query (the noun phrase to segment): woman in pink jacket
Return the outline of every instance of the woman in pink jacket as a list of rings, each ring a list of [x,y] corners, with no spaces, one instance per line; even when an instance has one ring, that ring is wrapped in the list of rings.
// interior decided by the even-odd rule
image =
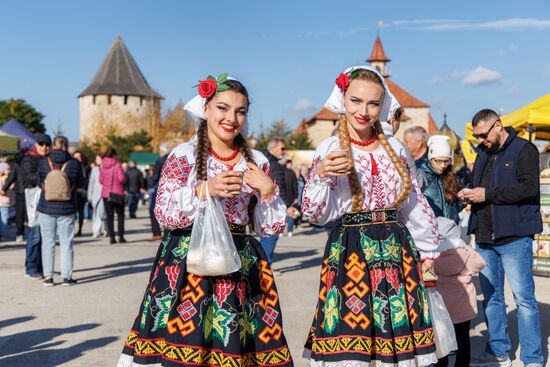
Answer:
[[[481,271],[486,266],[483,258],[460,238],[460,229],[452,220],[442,217],[438,217],[438,223],[440,239],[439,245],[440,257],[434,261],[434,270],[438,277],[437,288],[443,298],[446,307],[454,325],[458,349],[456,355],[455,367],[468,367],[470,362],[470,338],[469,333],[470,321],[477,316],[476,290],[472,280],[472,275]],[[448,362],[447,357],[440,359],[436,366],[447,366]]]
[[[107,215],[107,226],[111,244],[117,243],[114,231],[114,214],[116,210],[118,222],[118,229],[119,243],[125,243],[124,232],[124,219],[125,199],[123,186],[127,180],[121,164],[116,160],[116,150],[110,147],[103,157],[102,164],[101,164],[99,181],[102,186],[102,197],[104,202]]]

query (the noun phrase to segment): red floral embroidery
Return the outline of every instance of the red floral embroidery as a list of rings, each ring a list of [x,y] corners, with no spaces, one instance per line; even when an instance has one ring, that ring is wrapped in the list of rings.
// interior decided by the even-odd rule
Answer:
[[[331,288],[336,274],[334,271],[330,270],[327,272],[326,285],[327,289],[329,289]]]
[[[381,281],[384,276],[384,271],[381,270],[383,269],[375,269],[369,271],[371,284],[371,288],[375,293]]]
[[[386,280],[391,283],[392,287],[396,290],[400,289],[399,288],[400,283],[399,278],[399,270],[397,269],[392,269],[386,268],[385,270]]]
[[[165,268],[165,272],[168,278],[170,283],[170,287],[172,291],[173,292],[175,288],[177,279],[180,272],[180,268],[177,264],[172,266],[168,266]]]
[[[241,305],[244,305],[246,301],[246,283],[242,282],[239,282],[237,285],[236,290],[237,296]]]
[[[231,292],[234,289],[235,285],[232,281],[223,279],[216,279],[216,286],[215,295],[216,301],[220,306],[227,298],[227,297]]]

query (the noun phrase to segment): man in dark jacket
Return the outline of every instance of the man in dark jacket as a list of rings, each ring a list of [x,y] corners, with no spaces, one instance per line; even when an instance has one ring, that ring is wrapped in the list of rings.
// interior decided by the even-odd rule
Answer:
[[[130,218],[136,218],[136,213],[138,206],[139,202],[140,194],[144,187],[144,179],[141,171],[137,167],[136,161],[130,161],[128,170],[126,172],[126,186],[128,194],[128,203]]]
[[[535,146],[526,140],[519,138],[513,128],[503,126],[497,113],[487,108],[478,112],[473,118],[474,137],[480,141],[478,152],[473,171],[473,189],[464,189],[459,194],[459,199],[472,204],[472,212],[469,223],[468,232],[475,235],[478,251],[487,263],[480,275],[480,283],[484,297],[483,305],[488,332],[488,340],[485,351],[471,366],[499,365],[504,366],[512,365],[508,354],[511,347],[506,320],[506,306],[504,298],[504,276],[506,276],[512,289],[518,310],[517,314],[521,354],[520,358],[525,366],[536,367],[541,366],[544,360],[541,351],[541,330],[532,269],[533,261],[532,244],[534,235],[542,231],[542,220],[540,210],[539,155]]]
[[[74,253],[73,252],[73,244],[75,229],[76,214],[78,210],[76,194],[76,189],[81,187],[83,179],[80,163],[68,153],[68,139],[62,136],[56,136],[53,142],[52,150],[46,157],[41,158],[38,167],[38,182],[44,189],[46,176],[51,172],[50,163],[56,170],[63,170],[69,179],[71,193],[69,201],[47,201],[45,195],[45,190],[42,191],[38,207],[40,228],[42,239],[42,251],[43,271],[45,279],[43,285],[48,286],[54,286],[53,275],[55,259],[56,232],[59,236],[60,248],[62,285],[70,286],[76,283],[72,278]]]
[[[25,233],[26,248],[25,267],[25,277],[33,279],[42,279],[42,271],[41,238],[39,225],[32,227],[25,227],[24,223],[26,216],[26,212],[25,189],[31,189],[38,186],[38,180],[37,169],[40,158],[48,154],[52,142],[49,135],[40,133],[36,135],[37,139],[35,145],[27,151],[19,163],[15,165],[14,169],[2,189],[5,192],[15,181],[16,189],[16,221],[18,238],[21,234],[19,226],[23,226]]]
[[[288,191],[286,186],[285,173],[284,167],[279,164],[279,160],[283,158],[286,150],[285,142],[282,138],[276,137],[270,140],[267,147],[267,152],[264,153],[269,162],[270,171],[274,180],[275,184],[279,186],[279,190],[280,196],[285,203],[287,203],[287,193]],[[263,237],[260,238],[260,242],[266,254],[267,260],[271,263],[274,252],[279,236],[274,234],[273,236]],[[287,208],[292,204],[290,203]]]

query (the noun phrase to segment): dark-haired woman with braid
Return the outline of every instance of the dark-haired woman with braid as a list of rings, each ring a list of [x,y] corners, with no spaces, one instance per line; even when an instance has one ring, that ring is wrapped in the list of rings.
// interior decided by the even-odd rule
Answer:
[[[407,159],[402,145],[393,137],[384,137],[379,121],[389,121],[399,106],[380,75],[368,65],[349,68],[336,79],[336,85],[325,107],[341,115],[338,134],[325,140],[317,149],[303,196],[303,210],[314,224],[335,223],[326,246],[322,265],[319,298],[306,345],[305,355],[310,358],[311,366],[328,367],[348,367],[425,366],[436,362],[434,338],[421,269],[429,269],[437,256],[438,232],[437,223],[432,210],[407,170]]]
[[[127,339],[117,367],[138,366],[240,366],[292,366],[293,364],[282,328],[282,320],[278,294],[267,258],[259,242],[245,232],[248,224],[258,234],[267,236],[283,232],[286,221],[286,206],[279,196],[277,187],[269,175],[268,160],[259,152],[248,148],[244,138],[249,104],[248,92],[241,83],[223,74],[215,78],[211,76],[199,83],[199,95],[183,107],[197,118],[197,134],[190,141],[179,145],[170,153],[163,167],[157,195],[155,213],[160,225],[169,231],[160,245],[139,312]],[[214,198],[220,201],[242,263],[240,270],[223,276],[203,277],[188,273],[186,263],[190,236],[203,184]]]

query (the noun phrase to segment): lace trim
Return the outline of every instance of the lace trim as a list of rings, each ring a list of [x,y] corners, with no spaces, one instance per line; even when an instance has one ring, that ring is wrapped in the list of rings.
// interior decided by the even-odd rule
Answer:
[[[147,364],[140,364],[133,362],[133,357],[129,355],[123,354],[122,353],[116,366],[117,367],[162,367],[161,363]]]
[[[417,367],[428,366],[437,363],[438,361],[435,353],[431,353],[422,355],[417,355],[414,359],[404,360],[397,363],[387,363],[377,360],[373,360],[369,362],[365,361],[351,360],[344,360],[335,362],[321,361],[317,361],[311,358],[311,350],[305,349],[303,353],[303,358],[310,358],[310,367]]]

